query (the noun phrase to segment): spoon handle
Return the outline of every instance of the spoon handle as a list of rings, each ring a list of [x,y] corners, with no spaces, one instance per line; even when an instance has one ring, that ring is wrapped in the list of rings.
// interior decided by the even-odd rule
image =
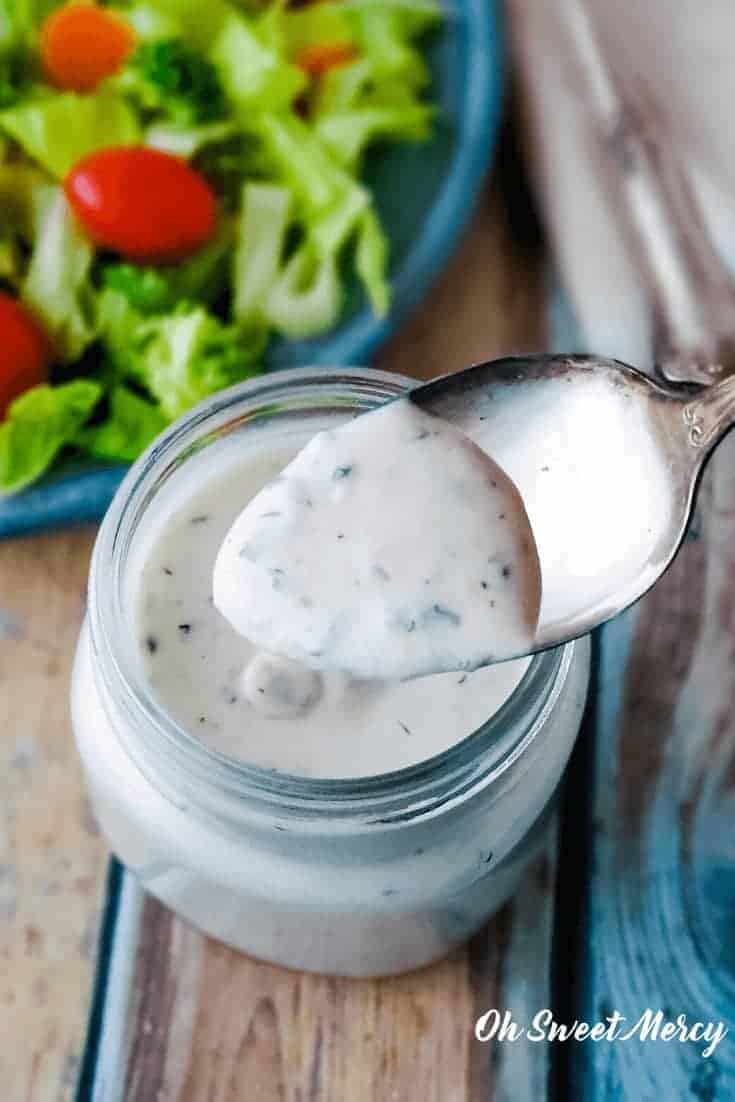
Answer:
[[[735,426],[735,376],[731,376],[720,382],[703,390],[697,397],[684,405],[682,415],[687,431],[687,438],[690,446],[700,452],[706,454]]]

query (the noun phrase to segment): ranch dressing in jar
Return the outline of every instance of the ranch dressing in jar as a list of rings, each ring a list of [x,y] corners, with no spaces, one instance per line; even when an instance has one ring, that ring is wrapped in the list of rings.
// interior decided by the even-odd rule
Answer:
[[[97,816],[112,847],[145,888],[201,929],[250,954],[297,968],[359,976],[398,972],[427,964],[469,936],[508,898],[543,839],[543,826],[579,727],[588,679],[589,649],[586,639],[527,659],[470,671],[453,670],[404,681],[356,678],[344,670],[310,668],[264,651],[242,637],[213,605],[212,574],[218,550],[242,509],[320,432],[334,432],[358,415],[404,393],[408,380],[371,371],[321,371],[286,371],[248,382],[203,404],[169,429],[129,471],[102,524],[93,556],[87,618],[80,638],[71,693],[74,729]]]

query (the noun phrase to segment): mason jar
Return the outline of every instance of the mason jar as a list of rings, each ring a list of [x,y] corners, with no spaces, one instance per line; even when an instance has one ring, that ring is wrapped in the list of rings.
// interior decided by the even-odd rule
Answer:
[[[580,724],[588,682],[589,644],[586,638],[534,657],[512,695],[480,728],[431,758],[389,773],[349,779],[308,777],[260,768],[215,750],[168,715],[148,687],[139,654],[130,593],[141,563],[135,547],[152,527],[170,486],[191,464],[216,461],[221,449],[264,448],[295,433],[308,436],[404,392],[411,380],[377,371],[300,369],[258,378],[215,396],[170,428],[130,469],[101,525],[92,560],[87,614],[79,642],[72,683],[72,712],[75,733],[96,814],[113,850],[149,891],[196,927],[240,950],[289,967],[350,976],[376,976],[414,969],[442,956],[479,928],[511,895],[542,840],[546,819]]]

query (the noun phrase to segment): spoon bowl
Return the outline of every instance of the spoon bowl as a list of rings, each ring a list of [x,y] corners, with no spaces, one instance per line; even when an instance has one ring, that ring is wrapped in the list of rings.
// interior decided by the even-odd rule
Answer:
[[[590,356],[537,355],[492,361],[414,388],[409,398],[423,409],[452,422],[495,459],[515,483],[523,499],[537,543],[543,586],[540,615],[533,650],[543,650],[589,632],[639,599],[671,564],[685,534],[698,482],[706,457],[735,422],[735,377],[709,387],[670,386],[618,361]]]

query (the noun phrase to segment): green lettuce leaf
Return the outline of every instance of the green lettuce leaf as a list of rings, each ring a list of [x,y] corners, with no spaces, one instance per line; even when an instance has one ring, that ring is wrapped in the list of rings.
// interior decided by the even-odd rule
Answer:
[[[365,57],[371,61],[375,76],[390,76],[394,80],[417,89],[425,86],[428,81],[428,69],[420,51],[411,41],[412,36],[420,33],[438,18],[439,8],[423,7],[414,7],[410,5],[370,0],[362,0],[349,8],[356,38]]]
[[[15,106],[26,93],[29,82],[29,60],[22,50],[15,50],[4,54],[0,53],[0,111]]]
[[[310,246],[304,245],[289,259],[269,292],[266,303],[266,317],[279,332],[292,339],[301,339],[317,335],[331,327],[338,320],[343,300],[343,290],[335,255],[320,259]]]
[[[234,220],[221,217],[218,234],[208,245],[201,249],[187,260],[173,267],[164,269],[176,301],[213,306],[228,290],[235,233]]]
[[[12,284],[17,285],[22,265],[22,258],[17,243],[11,235],[4,236],[0,231],[0,279],[7,281]]]
[[[79,95],[69,92],[49,95],[42,99],[27,101],[0,113],[0,130],[15,140],[30,157],[59,179],[63,178],[82,157],[100,148],[133,144],[140,140],[141,132],[135,113],[120,95],[104,87],[93,95]]]
[[[53,339],[56,350],[64,360],[77,359],[95,336],[93,313],[94,294],[89,278],[93,255],[92,247],[79,228],[62,190],[56,187],[41,218],[29,268],[21,289],[22,297],[43,322]]]
[[[262,321],[267,297],[279,272],[283,247],[293,197],[288,189],[271,184],[247,183],[243,186],[242,211],[239,224],[238,242],[233,258],[232,279],[233,295],[232,306],[233,316],[240,322]]]
[[[282,271],[268,298],[267,317],[281,332],[293,338],[316,335],[336,322],[342,302],[338,260],[344,246],[359,233],[357,269],[377,313],[385,313],[388,297],[387,272],[387,245],[366,189],[336,163],[321,141],[300,119],[279,114],[261,120],[260,130],[276,171],[297,198],[297,220],[304,229],[304,243]]]
[[[29,390],[12,403],[5,420],[0,424],[0,492],[13,493],[28,485],[46,471],[63,447],[74,442],[81,428],[88,419],[102,394],[102,386],[91,380],[79,379],[59,386],[39,385]]]
[[[227,104],[217,68],[205,55],[176,35],[141,43],[116,79],[116,87],[131,97],[141,110],[161,116],[180,126],[196,126],[222,120],[226,114]]]
[[[103,351],[103,359],[100,366],[102,375],[109,381],[123,377],[135,377],[147,340],[142,331],[145,314],[133,306],[126,292],[113,286],[105,286],[96,299],[95,326]]]
[[[248,124],[254,112],[260,114],[288,107],[307,83],[306,75],[298,68],[292,65],[277,51],[260,40],[255,30],[244,17],[232,12],[226,19],[212,47],[210,57],[217,67],[226,92],[243,120]]]
[[[174,307],[174,303],[171,286],[163,271],[159,269],[120,262],[106,265],[102,272],[103,286],[122,295],[133,310],[144,316],[166,312]]]
[[[147,40],[181,35],[195,50],[208,51],[233,8],[224,0],[144,0],[144,2],[127,7],[123,13],[142,39]]]
[[[206,147],[216,143],[220,143],[237,134],[236,124],[229,121],[224,121],[197,125],[187,126],[179,124],[161,122],[153,123],[147,127],[144,137],[146,144],[177,156],[189,159]]]
[[[274,184],[272,167],[256,134],[245,133],[236,122],[231,136],[203,144],[195,155],[194,165],[210,183],[219,198],[221,207],[228,211],[238,212],[241,205],[243,182],[249,180],[267,180]]]
[[[165,427],[167,421],[159,408],[126,386],[117,384],[112,390],[109,397],[109,413],[101,424],[82,429],[76,439],[77,445],[95,458],[131,463]]]
[[[218,237],[187,260],[174,266],[151,267],[125,263],[106,263],[102,268],[102,288],[118,292],[126,299],[130,307],[142,316],[165,313],[173,310],[182,302],[212,306],[226,290],[229,280],[233,233],[227,221],[223,219]]]
[[[355,268],[368,294],[373,310],[377,316],[382,317],[387,313],[390,303],[390,286],[387,276],[387,268],[389,249],[388,239],[374,211],[369,210],[363,215],[358,233],[355,255]]]
[[[267,116],[260,120],[259,131],[275,174],[294,192],[311,243],[322,258],[330,257],[344,244],[370,202],[368,191],[336,164],[317,137],[298,116],[281,113]]]
[[[174,419],[208,395],[259,372],[259,362],[267,337],[265,326],[249,327],[223,323],[201,306],[181,303],[174,312],[148,316],[133,306],[124,292],[106,286],[99,296],[97,319],[99,333],[104,343],[107,360],[108,376],[118,379],[127,378],[146,389],[158,403],[165,421]]]
[[[118,12],[133,28],[139,41],[147,41],[180,35],[182,31],[181,21],[176,19],[171,13],[158,6],[154,0],[150,3],[126,4],[123,0],[118,6]]]
[[[16,289],[20,288],[27,267],[26,250],[28,243],[34,240],[54,194],[53,186],[39,169],[27,163],[13,162],[0,165],[0,277],[12,283]]]
[[[0,55],[14,49],[27,46],[35,37],[37,29],[49,13],[56,7],[60,6],[65,0],[0,0]]]
[[[350,64],[333,68],[324,74],[319,81],[312,100],[312,110],[315,117],[332,112],[341,112],[364,104],[368,93],[375,88],[376,76],[373,63],[364,56]],[[403,97],[404,93],[400,86],[393,83],[392,88],[394,94],[393,103],[397,95]],[[414,92],[409,90],[408,95],[410,103],[414,100]]]
[[[393,18],[398,17],[400,33],[408,39],[422,35],[441,22],[443,15],[440,0],[350,0],[349,11],[363,12],[373,10],[390,13]]]
[[[423,141],[429,137],[433,109],[426,105],[417,103],[409,106],[394,107],[384,106],[368,106],[363,108],[323,114],[317,120],[315,131],[337,160],[350,172],[359,172],[361,159],[368,145],[378,138],[397,140]]]
[[[282,48],[291,56],[306,47],[335,43],[354,43],[356,39],[353,22],[350,17],[349,6],[341,2],[325,1],[294,8],[283,8],[273,4],[273,11],[279,13],[282,31]]]
[[[237,326],[223,324],[202,307],[182,308],[175,313],[150,319],[142,325],[138,339],[143,342],[134,366],[135,376],[158,401],[165,416],[172,420],[207,396],[259,372],[258,361],[264,349],[265,330],[246,331]]]

